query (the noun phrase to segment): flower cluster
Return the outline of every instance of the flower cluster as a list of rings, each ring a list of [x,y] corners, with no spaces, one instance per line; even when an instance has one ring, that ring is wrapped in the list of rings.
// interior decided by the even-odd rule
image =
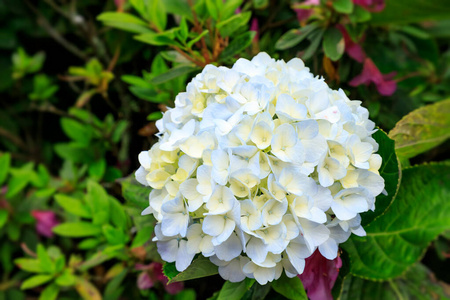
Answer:
[[[347,240],[352,233],[362,236],[366,233],[360,225],[360,213],[374,209],[375,197],[384,190],[384,181],[378,172],[382,158],[377,154],[378,144],[371,136],[374,132],[374,123],[368,119],[368,111],[360,106],[361,102],[349,100],[343,91],[331,90],[323,80],[313,75],[300,59],[295,58],[287,62],[270,58],[266,53],[260,53],[251,60],[239,59],[231,69],[209,65],[188,84],[186,92],[177,95],[174,108],[168,110],[157,124],[160,139],[150,150],[141,152],[139,158],[141,166],[135,175],[138,181],[153,188],[149,198],[149,206],[142,214],[153,214],[158,222],[155,231],[158,250],[163,260],[175,263],[177,270],[182,271],[188,267],[196,254],[201,253],[219,267],[219,273],[225,279],[238,283],[246,277],[254,278],[261,284],[278,279],[284,269],[287,276],[292,277],[303,273],[305,261],[316,249],[329,260],[337,258],[339,244]]]

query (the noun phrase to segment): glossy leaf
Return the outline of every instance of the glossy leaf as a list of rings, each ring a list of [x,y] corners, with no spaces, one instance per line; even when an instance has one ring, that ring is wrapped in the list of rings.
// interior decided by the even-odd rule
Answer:
[[[218,295],[217,300],[239,300],[243,298],[243,297],[252,286],[255,282],[255,279],[245,278],[243,281],[234,283],[229,281],[226,281],[222,287]]]
[[[348,276],[343,280],[341,293],[338,299],[343,300],[380,300],[378,299],[389,300],[408,299],[415,300],[448,299],[448,295],[445,294],[444,285],[439,283],[431,272],[423,265],[419,263],[410,268],[406,273],[399,277],[388,281],[378,282],[367,280],[358,277]]]
[[[380,129],[372,136],[379,145],[379,149],[377,152],[382,158],[382,163],[379,172],[385,182],[385,188],[387,195],[383,194],[383,193],[377,196],[375,204],[375,211],[371,211],[361,214],[362,219],[361,224],[364,226],[370,223],[376,218],[384,213],[394,200],[399,188],[401,180],[401,166],[395,152],[395,142],[389,138],[385,132]]]
[[[428,105],[415,110],[402,118],[389,133],[389,137],[395,140],[396,144],[396,151],[398,156],[402,158],[411,158],[430,149],[435,147],[450,138],[450,99],[438,102],[434,104]]]
[[[200,255],[195,259],[194,259],[188,268],[182,272],[180,272],[173,277],[169,277],[169,282],[178,282],[205,277],[213,275],[218,274],[218,267],[209,260],[209,258],[206,258]],[[166,277],[174,273],[168,274],[165,272]]]
[[[437,235],[450,228],[450,204],[448,200],[450,196],[450,164],[432,164],[408,168],[403,171],[402,184],[398,192],[397,198],[383,215],[365,227],[367,237],[358,237],[353,235],[347,242],[341,245],[349,254],[351,262],[351,273],[364,278],[380,280],[386,280],[400,275],[412,265],[420,259],[429,244]]]
[[[307,300],[308,298],[305,290],[301,281],[298,277],[289,278],[283,273],[280,278],[272,282],[271,286],[276,292],[291,300]]]

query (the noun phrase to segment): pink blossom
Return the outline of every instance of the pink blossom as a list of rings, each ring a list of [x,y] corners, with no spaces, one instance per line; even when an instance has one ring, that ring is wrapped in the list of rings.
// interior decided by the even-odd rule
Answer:
[[[342,265],[342,261],[339,256],[333,260],[329,260],[322,256],[319,251],[315,251],[312,256],[306,259],[306,263],[304,271],[301,275],[298,275],[302,282],[307,292],[308,297],[312,300],[333,300],[331,293],[331,289],[332,289],[339,273],[339,269]]]
[[[60,223],[57,219],[55,213],[51,211],[41,210],[32,210],[31,212],[32,216],[36,219],[36,229],[37,233],[41,235],[49,238],[54,236],[53,235],[52,228],[58,224]]]
[[[143,290],[148,289],[154,286],[154,282],[149,274],[145,271],[139,274],[137,280],[137,285],[139,289]]]
[[[392,80],[396,73],[392,72],[388,74],[382,74],[370,58],[366,58],[364,61],[363,69],[360,75],[358,75],[352,79],[349,83],[352,86],[357,86],[362,84],[369,85],[372,81],[376,86],[378,91],[381,95],[388,96],[392,95],[395,91],[397,87],[396,81]]]
[[[253,42],[258,42],[259,40],[259,27],[258,20],[255,18],[253,18],[251,22],[250,31],[252,31],[256,32],[255,36],[253,40]]]
[[[385,3],[384,0],[353,0],[353,2],[354,4],[362,6],[362,7],[371,12],[378,12],[382,11],[385,7]]]
[[[139,289],[148,289],[154,286],[155,282],[161,282],[166,290],[169,294],[176,294],[180,292],[184,287],[183,282],[177,282],[168,284],[168,278],[163,274],[162,263],[153,262],[147,265],[139,264],[135,264],[135,269],[142,271],[138,276],[137,285]]]
[[[300,22],[308,19],[313,12],[313,9],[294,9],[295,13],[296,11],[298,21]],[[320,4],[320,0],[307,0],[298,4],[305,5],[315,6]]]
[[[366,56],[366,55],[360,44],[356,43],[352,40],[344,26],[340,25],[339,23],[336,27],[340,30],[344,38],[345,44],[345,52],[352,58],[358,62],[361,63],[363,62]]]

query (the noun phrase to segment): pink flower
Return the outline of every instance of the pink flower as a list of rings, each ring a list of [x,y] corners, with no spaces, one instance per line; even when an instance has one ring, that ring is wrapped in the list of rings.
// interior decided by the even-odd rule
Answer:
[[[392,95],[395,91],[397,87],[396,81],[392,80],[396,73],[392,72],[388,74],[382,74],[370,58],[365,58],[362,73],[353,78],[349,83],[352,86],[357,86],[362,84],[369,85],[372,81],[376,86],[378,91],[381,95],[388,96]]]
[[[255,18],[253,18],[251,22],[250,31],[252,31],[256,32],[255,36],[253,40],[253,42],[258,42],[259,40],[259,27],[258,20]]]
[[[138,264],[135,265],[135,269],[143,271],[138,275],[137,284],[138,288],[143,290],[153,287],[156,282],[161,282],[164,286],[165,290],[170,294],[176,294],[180,292],[184,287],[183,282],[177,282],[168,284],[168,278],[163,274],[162,265],[161,263],[153,262],[148,265]]]
[[[37,233],[41,235],[49,238],[53,237],[53,235],[52,228],[58,224],[60,223],[57,219],[55,213],[51,211],[39,210],[32,210],[31,213],[34,218],[35,218],[36,222],[36,229]]]
[[[371,12],[378,12],[382,11],[385,7],[385,3],[384,0],[353,0],[353,2],[354,4],[362,6],[362,7]]]
[[[296,11],[298,21],[300,22],[308,19],[313,12],[313,9],[294,9],[295,13]],[[320,4],[320,0],[307,0],[298,4],[305,5],[315,6]]]
[[[366,56],[366,55],[360,44],[356,43],[352,40],[344,26],[340,25],[339,23],[336,27],[340,30],[344,38],[345,44],[345,52],[352,58],[358,62],[361,63],[363,62]]]
[[[310,257],[306,259],[306,263],[304,271],[301,275],[298,275],[302,282],[307,292],[308,297],[312,300],[333,300],[331,293],[331,289],[332,289],[339,273],[339,269],[342,265],[342,261],[339,256],[333,260],[329,260],[322,256],[319,251],[315,251]]]
[[[137,280],[137,285],[139,289],[143,290],[148,289],[154,286],[154,282],[150,276],[146,271],[139,273]]]

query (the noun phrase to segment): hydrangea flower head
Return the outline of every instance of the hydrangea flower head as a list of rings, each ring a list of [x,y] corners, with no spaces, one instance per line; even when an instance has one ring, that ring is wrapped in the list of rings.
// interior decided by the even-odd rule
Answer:
[[[375,197],[384,190],[384,181],[378,172],[382,158],[376,153],[378,145],[372,137],[375,125],[368,118],[368,111],[360,105],[362,101],[350,101],[342,90],[331,90],[322,78],[315,77],[299,58],[294,58],[288,62],[273,59],[265,53],[260,53],[251,60],[240,59],[230,68],[209,65],[188,84],[186,91],[176,96],[174,108],[168,110],[157,123],[159,140],[150,150],[141,152],[139,158],[141,166],[135,175],[139,182],[152,188],[149,199],[149,206],[142,214],[153,214],[158,222],[155,229],[158,251],[164,261],[174,262],[178,271],[186,270],[197,253],[207,257],[217,266],[222,277],[233,282],[241,281],[247,277],[254,278],[262,285],[279,278],[283,271],[291,278],[304,272],[305,260],[317,249],[326,259],[333,260],[338,256],[338,245],[346,241],[352,233],[362,236],[366,233],[360,225],[360,213],[375,209]]]

